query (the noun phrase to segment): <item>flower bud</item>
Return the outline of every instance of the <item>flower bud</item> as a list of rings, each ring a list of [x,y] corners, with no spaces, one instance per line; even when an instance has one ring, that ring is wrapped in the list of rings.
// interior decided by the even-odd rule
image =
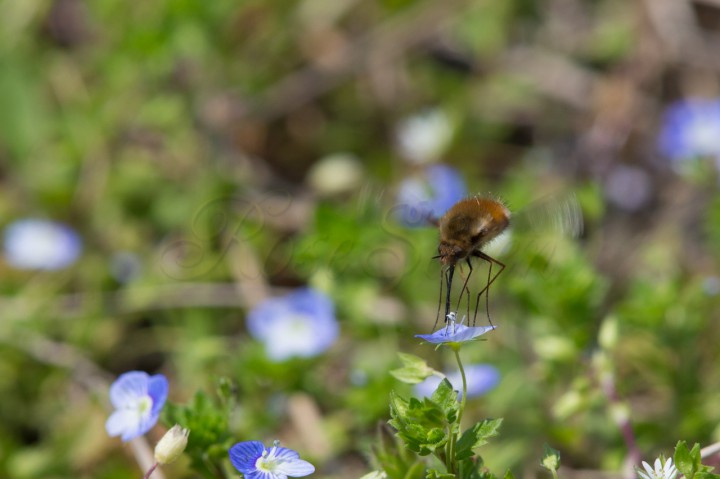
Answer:
[[[188,437],[190,431],[176,424],[166,433],[156,445],[154,454],[156,461],[160,464],[168,464],[175,461],[183,452],[187,445]]]

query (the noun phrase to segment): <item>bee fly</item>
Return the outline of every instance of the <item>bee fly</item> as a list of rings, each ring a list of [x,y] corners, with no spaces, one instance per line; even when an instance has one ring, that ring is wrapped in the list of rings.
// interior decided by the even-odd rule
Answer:
[[[487,282],[476,298],[473,324],[477,315],[481,295],[485,293],[488,318],[492,326],[489,311],[488,289],[505,268],[505,264],[483,252],[483,248],[510,226],[511,212],[499,199],[486,196],[476,196],[458,201],[436,222],[440,238],[437,257],[442,265],[440,283],[440,295],[436,325],[439,318],[443,292],[443,274],[447,290],[445,300],[445,322],[450,314],[451,290],[455,266],[464,260],[469,270],[459,294],[458,307],[464,294],[468,294],[468,317],[470,305],[470,293],[468,282],[473,271],[471,258],[476,257],[489,263]],[[513,228],[522,231],[532,230],[535,235],[544,231],[576,239],[582,233],[583,225],[582,213],[576,197],[571,193],[555,193],[539,199],[527,207],[519,214],[513,217]],[[500,267],[493,275],[493,265]]]
[[[470,292],[467,285],[473,269],[470,257],[476,257],[489,262],[488,279],[484,288],[478,293],[475,308],[476,316],[481,294],[486,292],[505,267],[503,263],[482,252],[482,248],[504,231],[510,223],[511,212],[501,201],[488,197],[476,196],[458,202],[454,205],[442,216],[438,222],[440,237],[437,257],[443,266],[441,273],[440,291],[441,299],[443,285],[442,276],[445,272],[447,289],[445,308],[445,314],[446,322],[450,311],[451,288],[453,279],[454,270],[457,263],[464,260],[468,266],[469,272],[460,291],[460,299],[467,289],[469,303]],[[493,277],[492,272],[493,263],[500,267]],[[490,301],[486,293],[486,302]],[[440,302],[438,308],[438,317],[440,309]],[[488,318],[492,324],[488,313]]]

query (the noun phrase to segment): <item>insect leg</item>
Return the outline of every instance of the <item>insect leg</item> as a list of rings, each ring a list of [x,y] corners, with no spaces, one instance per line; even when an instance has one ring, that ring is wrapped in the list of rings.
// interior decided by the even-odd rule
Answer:
[[[439,320],[439,315],[441,308],[443,293],[443,275],[445,271],[442,267],[440,270],[440,286],[439,290],[440,290],[438,301],[437,313],[436,314],[436,319],[431,332],[434,332],[436,327]]]
[[[447,318],[450,312],[451,289],[455,265],[453,264],[449,266],[448,271],[447,282],[446,303],[445,318],[445,322],[447,322]]]
[[[469,270],[467,277],[466,277],[458,299],[456,310],[460,311],[459,310],[463,295],[466,291],[468,296],[467,305],[467,314],[466,316],[469,320],[470,302],[470,291],[467,285],[471,275],[473,271],[473,267],[472,266],[469,258],[466,258],[466,260]]]
[[[474,251],[471,255],[481,258],[489,263],[488,280],[486,286],[478,293],[475,308],[475,315],[476,317],[479,304],[480,296],[484,293],[486,293],[486,309],[489,321],[491,326],[494,326],[491,320],[489,310],[489,289],[491,285],[503,271],[506,266],[505,264],[480,251]],[[497,264],[500,268],[491,278],[492,267],[493,263]]]

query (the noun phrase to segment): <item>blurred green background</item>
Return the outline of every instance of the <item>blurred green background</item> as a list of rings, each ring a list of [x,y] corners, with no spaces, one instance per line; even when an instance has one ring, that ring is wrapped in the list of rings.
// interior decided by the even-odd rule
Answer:
[[[5,261],[0,266],[0,476],[12,478],[131,478],[142,474],[131,448],[105,433],[108,383],[126,370],[161,372],[170,379],[170,401],[187,402],[199,389],[212,393],[219,376],[233,380],[238,404],[231,423],[237,440],[281,440],[317,466],[316,478],[358,477],[373,468],[370,452],[378,423],[387,420],[389,391],[412,394],[388,373],[399,366],[398,351],[423,355],[437,369],[452,369],[452,358],[412,337],[433,328],[438,295],[437,231],[431,227],[406,227],[397,219],[397,193],[407,178],[423,178],[429,163],[449,164],[463,175],[470,194],[493,192],[519,213],[558,191],[575,195],[583,211],[584,229],[579,238],[548,236],[534,242],[532,234],[492,253],[509,266],[493,287],[489,306],[498,329],[484,342],[463,349],[465,361],[494,364],[503,378],[495,390],[468,402],[468,418],[506,417],[500,437],[482,452],[487,465],[498,474],[510,467],[518,477],[535,477],[545,441],[561,451],[565,477],[589,477],[587,470],[620,474],[628,458],[650,460],[682,439],[706,445],[720,440],[719,290],[720,199],[716,157],[703,151],[691,158],[671,158],[658,147],[666,109],[680,98],[715,98],[720,90],[717,34],[720,23],[720,4],[713,0],[545,0],[416,1],[412,0],[154,0],[134,3],[108,0],[0,0],[0,227],[24,218],[47,218],[71,226],[83,240],[83,253],[72,266],[54,271],[22,270]],[[276,297],[305,284],[326,292],[334,302],[342,334],[329,350],[318,356],[273,363],[246,330],[245,313],[265,298]],[[402,143],[403,124],[427,114],[441,114],[446,131],[437,148],[414,155]],[[185,460],[164,469],[167,477],[193,477]],[[623,418],[629,418],[637,445],[623,440]],[[148,435],[151,445],[163,434],[158,427]],[[720,144],[720,128],[709,132]]]

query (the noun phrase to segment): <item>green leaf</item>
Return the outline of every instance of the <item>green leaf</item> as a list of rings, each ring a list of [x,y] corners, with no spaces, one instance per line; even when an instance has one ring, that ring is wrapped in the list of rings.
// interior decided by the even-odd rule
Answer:
[[[693,479],[694,475],[700,470],[701,466],[700,449],[699,444],[695,444],[691,450],[689,450],[685,441],[679,441],[676,446],[674,456],[674,462],[681,474],[685,476],[685,479]]]
[[[465,431],[456,445],[456,460],[462,460],[473,456],[473,449],[481,446],[487,443],[489,438],[496,436],[502,423],[503,418],[497,419],[486,419],[474,425]]]
[[[445,403],[440,404],[426,397],[422,402],[416,398],[406,400],[393,393],[390,398],[391,416],[389,424],[397,430],[396,435],[402,439],[408,449],[422,456],[428,455],[443,447],[447,442],[449,434],[456,430],[456,426],[451,420],[457,420],[457,400],[450,404],[443,393],[437,397]]]
[[[503,479],[515,479],[513,473],[508,469],[503,477]]]
[[[390,374],[401,381],[410,384],[416,384],[421,382],[425,379],[433,374],[434,370],[428,366],[426,362],[421,358],[410,354],[398,353],[399,356],[403,364],[403,367],[390,371]]]
[[[457,414],[459,410],[459,404],[457,398],[457,394],[453,389],[451,383],[446,378],[441,381],[436,390],[431,396],[430,401],[436,404],[440,407],[448,421],[451,424],[455,422],[457,418]]]
[[[427,471],[426,479],[453,479],[456,477],[454,474],[448,473],[442,473],[434,469],[431,469]]]
[[[408,470],[403,479],[422,479],[425,475],[425,466],[424,462],[417,462]]]
[[[560,465],[560,452],[554,449],[547,444],[545,444],[543,457],[541,461],[541,465],[545,468],[552,472],[557,471]]]

